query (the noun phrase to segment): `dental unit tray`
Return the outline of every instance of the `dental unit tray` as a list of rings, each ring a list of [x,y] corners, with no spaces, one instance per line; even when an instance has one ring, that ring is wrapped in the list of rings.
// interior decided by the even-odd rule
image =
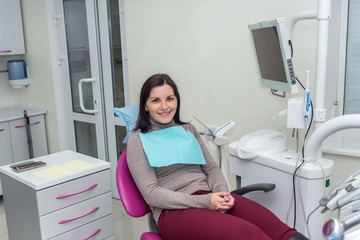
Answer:
[[[19,173],[22,172],[33,169],[41,167],[46,165],[46,163],[41,161],[27,161],[23,162],[11,165],[10,166],[14,171]]]

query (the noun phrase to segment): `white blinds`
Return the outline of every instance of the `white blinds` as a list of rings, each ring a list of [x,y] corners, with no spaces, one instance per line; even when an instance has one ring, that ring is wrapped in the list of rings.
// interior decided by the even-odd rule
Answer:
[[[360,0],[349,0],[348,21],[347,51],[346,58],[346,67],[344,101],[344,114],[360,113]]]

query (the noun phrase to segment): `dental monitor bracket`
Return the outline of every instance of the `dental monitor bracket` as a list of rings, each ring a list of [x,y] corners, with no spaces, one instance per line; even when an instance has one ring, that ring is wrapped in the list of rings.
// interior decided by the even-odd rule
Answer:
[[[331,0],[318,0],[317,5],[317,11],[313,11],[303,12],[299,13],[290,19],[286,24],[286,26],[290,40],[291,40],[292,32],[295,25],[299,20],[316,19],[318,20],[318,28],[317,51],[316,78],[315,94],[314,105],[314,118],[313,116],[315,130],[323,124],[326,120],[325,96],[326,88],[326,76],[327,54],[328,44],[329,22],[331,15]]]

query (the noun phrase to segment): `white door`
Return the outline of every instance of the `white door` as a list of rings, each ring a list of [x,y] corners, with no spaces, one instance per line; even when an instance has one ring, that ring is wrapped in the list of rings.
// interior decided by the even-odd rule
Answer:
[[[124,31],[120,28],[123,17],[121,13],[122,3],[117,0],[47,0],[47,7],[51,49],[53,60],[53,74],[56,91],[56,100],[61,150],[70,149],[97,158],[110,161],[112,169],[112,183],[114,196],[117,196],[115,175],[117,160],[124,147],[122,140],[126,133],[126,127],[121,118],[114,116],[113,107],[123,107],[127,98],[127,63],[124,44]]]
[[[68,126],[67,130],[71,137],[68,139],[71,149],[101,159],[106,159],[105,136],[103,125],[104,120],[103,116],[103,99],[101,91],[101,72],[98,47],[99,41],[97,34],[95,12],[95,5],[93,0],[64,0],[57,3],[62,7],[57,9],[63,17],[58,19],[58,26],[60,41],[65,43],[59,49],[61,56],[59,61],[63,68],[62,78],[64,82],[64,90],[66,110],[66,119]]]
[[[124,121],[113,113],[113,107],[123,107],[128,104],[129,100],[128,89],[127,58],[125,38],[124,9],[124,0],[103,0],[98,2],[99,27],[101,56],[103,79],[103,88],[105,108],[106,135],[108,156],[107,160],[111,163],[112,181],[112,189],[114,197],[119,198],[117,190],[115,176],[118,159],[125,146],[122,142],[126,135],[126,127]]]

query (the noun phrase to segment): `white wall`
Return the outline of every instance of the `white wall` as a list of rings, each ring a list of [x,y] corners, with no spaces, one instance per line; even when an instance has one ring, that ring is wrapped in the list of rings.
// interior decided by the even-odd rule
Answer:
[[[262,128],[283,129],[285,125],[285,119],[272,120],[272,116],[286,107],[286,100],[273,97],[268,89],[261,88],[256,69],[254,54],[250,40],[247,24],[283,16],[289,18],[297,12],[316,9],[316,1],[311,0],[303,1],[270,1],[264,0],[248,1],[226,0],[222,1],[208,0],[191,1],[193,0],[175,1],[157,0],[153,1],[137,0],[125,0],[125,8],[129,69],[131,104],[138,101],[139,89],[144,80],[152,74],[162,72],[168,73],[177,83],[181,92],[182,100],[182,112],[184,120],[189,121],[194,115],[209,125],[218,126],[230,119],[237,123],[231,136],[233,140],[246,133]],[[301,22],[296,26],[293,39],[294,45],[294,62],[299,78],[303,79],[305,70],[310,69],[314,75],[314,68],[316,57],[316,21]]]
[[[0,75],[0,107],[3,106],[13,105],[15,101],[12,93],[13,89],[11,87],[8,82],[8,73],[6,72],[1,72]],[[13,60],[11,59],[15,57],[0,57],[0,70],[7,70],[7,61],[9,60]]]
[[[291,0],[280,0],[276,1],[260,0],[249,1],[227,0],[220,1],[214,0],[185,0],[179,1],[157,0],[150,1],[142,0],[125,0],[126,36],[129,65],[130,103],[135,105],[138,101],[140,87],[147,77],[155,73],[168,73],[178,84],[182,98],[182,118],[186,121],[193,121],[200,131],[204,129],[191,117],[195,116],[210,126],[218,126],[228,120],[232,120],[237,124],[228,135],[233,142],[243,135],[258,129],[267,128],[282,131],[288,136],[288,144],[291,148],[295,148],[295,140],[291,138],[291,130],[286,128],[286,121],[284,117],[273,119],[274,115],[286,108],[286,100],[272,96],[268,89],[261,88],[257,73],[254,55],[247,24],[282,17],[288,19],[298,12],[317,9],[317,1],[311,0],[299,1]],[[308,20],[297,23],[293,33],[294,59],[295,73],[304,84],[306,69],[311,71],[312,91],[315,87],[317,31],[317,20]],[[349,166],[358,166],[359,158],[348,158],[340,164],[335,160],[334,181],[338,181],[352,172],[351,167],[343,168],[342,164],[346,162]],[[332,158],[339,159],[337,155],[325,155]],[[302,131],[300,140],[304,134]]]
[[[289,18],[300,11],[317,10],[316,1],[311,0],[303,1],[273,1],[263,0],[249,1],[227,0],[220,1],[212,0],[188,0],[178,1],[156,0],[152,1],[138,0],[125,0],[125,10],[128,53],[131,104],[137,103],[141,84],[152,74],[161,72],[168,73],[178,84],[182,99],[182,116],[184,121],[192,121],[194,116],[211,126],[219,126],[227,120],[232,120],[237,124],[228,135],[233,142],[243,135],[262,128],[268,128],[282,131],[289,135],[290,130],[286,129],[286,118],[271,118],[286,107],[286,100],[272,96],[269,90],[261,87],[257,72],[254,54],[247,25],[251,23],[282,17]],[[308,68],[315,75],[317,28],[315,19],[297,23],[293,35],[295,71],[300,79],[304,80],[304,73]],[[193,121],[199,130],[203,129],[197,122]],[[288,142],[293,145],[292,140]]]
[[[46,125],[49,153],[57,152],[59,148],[58,134],[55,107],[54,91],[52,78],[52,74],[50,62],[50,55],[45,4],[45,0],[33,0],[31,1],[21,0],[26,55],[13,56],[6,58],[0,58],[0,69],[7,69],[6,62],[10,59],[25,59],[27,63],[29,70],[28,74],[31,82],[28,88],[17,89],[11,88],[8,82],[8,75],[5,73],[0,73],[0,105],[20,105],[43,108],[47,110],[46,118]]]

